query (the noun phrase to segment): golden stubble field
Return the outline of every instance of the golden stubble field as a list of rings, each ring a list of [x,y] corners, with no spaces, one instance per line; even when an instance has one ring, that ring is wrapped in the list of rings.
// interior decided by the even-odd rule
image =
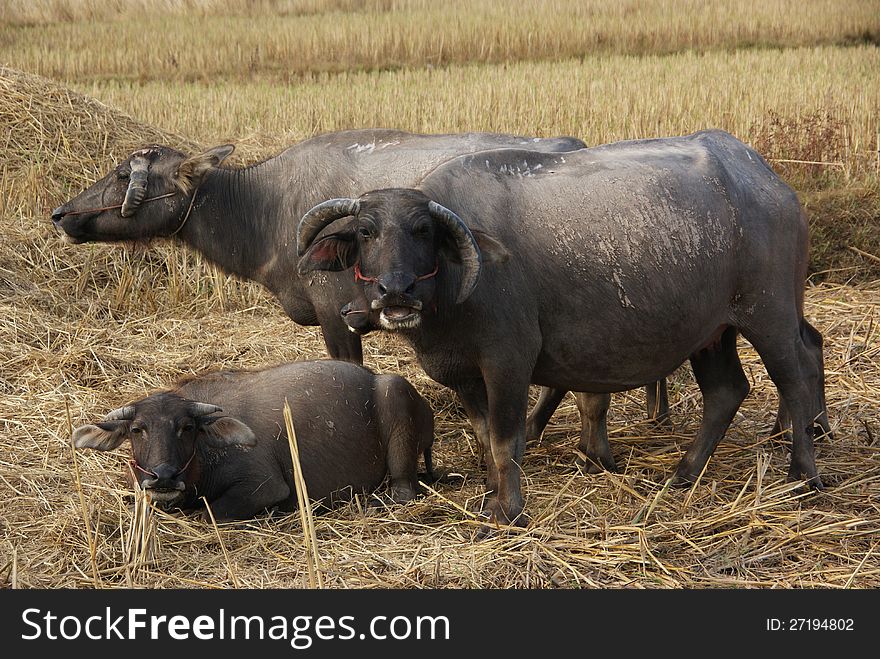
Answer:
[[[540,443],[528,446],[523,471],[531,526],[475,543],[474,508],[483,490],[477,445],[452,395],[422,374],[409,350],[391,336],[371,336],[366,343],[366,365],[406,375],[431,403],[437,418],[436,462],[456,475],[407,507],[367,508],[360,501],[316,519],[318,568],[327,587],[473,588],[692,587],[876,588],[880,583],[880,441],[880,260],[877,139],[880,98],[877,3],[712,2],[696,13],[690,1],[623,3],[528,1],[515,16],[502,3],[352,2],[143,1],[128,3],[58,0],[44,3],[0,2],[0,82],[0,584],[14,587],[303,587],[311,584],[299,515],[221,526],[154,510],[132,494],[124,478],[127,454],[72,453],[69,429],[189,373],[216,367],[253,367],[324,355],[317,329],[295,326],[259,286],[229,278],[177,244],[71,246],[61,243],[48,221],[48,211],[95,180],[132,148],[157,141],[192,150],[231,139],[237,141],[236,164],[250,162],[321,131],[380,125],[420,131],[493,130],[541,135],[571,134],[593,143],[722,127],[756,146],[798,190],[810,215],[813,243],[805,312],[826,337],[827,398],[835,438],[818,443],[817,460],[828,490],[807,496],[785,481],[788,453],[782,438],[769,436],[777,395],[757,357],[745,343],[741,352],[752,391],[697,487],[678,491],[664,486],[699,423],[700,395],[686,367],[671,378],[672,432],[645,424],[640,391],[615,396],[608,425],[620,474],[583,475],[572,470],[579,425],[574,402],[563,404]]]

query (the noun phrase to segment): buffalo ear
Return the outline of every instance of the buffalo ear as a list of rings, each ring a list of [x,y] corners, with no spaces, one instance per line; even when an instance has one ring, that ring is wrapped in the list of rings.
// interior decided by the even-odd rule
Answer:
[[[176,173],[176,184],[186,191],[201,183],[206,173],[211,169],[216,167],[234,151],[235,147],[231,144],[225,144],[208,149],[201,153],[186,158],[180,165]]]
[[[510,253],[502,244],[485,232],[471,229],[472,234],[473,234],[481,253],[481,258],[483,263],[504,263],[511,257]]]
[[[95,425],[91,424],[81,426],[75,429],[72,437],[76,448],[90,448],[102,451],[108,451],[117,448],[127,437],[129,421],[116,421],[102,422]]]
[[[346,230],[330,234],[317,240],[310,246],[299,260],[298,271],[301,275],[311,271],[319,270],[340,271],[351,267],[356,263],[357,248],[354,230]]]
[[[200,438],[213,447],[220,448],[236,445],[245,446],[254,446],[257,440],[251,429],[246,424],[233,417],[223,416],[212,418],[203,418],[200,422]]]
[[[510,259],[510,252],[499,242],[488,234],[480,230],[470,229],[479,250],[481,263],[503,263]],[[461,258],[460,253],[449,233],[444,231],[444,236],[441,240],[440,248],[446,255],[449,260],[455,263],[461,263]]]

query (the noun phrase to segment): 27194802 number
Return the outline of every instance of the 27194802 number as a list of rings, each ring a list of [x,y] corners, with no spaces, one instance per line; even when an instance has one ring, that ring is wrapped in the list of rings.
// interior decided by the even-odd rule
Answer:
[[[854,620],[850,618],[792,618],[788,619],[768,618],[766,621],[766,627],[767,631],[854,631]]]

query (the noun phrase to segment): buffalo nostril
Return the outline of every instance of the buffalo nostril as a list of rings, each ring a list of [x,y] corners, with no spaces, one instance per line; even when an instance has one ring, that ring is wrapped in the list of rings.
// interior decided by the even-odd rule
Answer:
[[[50,215],[52,221],[57,223],[64,217],[65,213],[60,207],[52,211],[51,216]]]
[[[153,473],[156,477],[158,481],[169,481],[175,478],[178,473],[178,469],[168,464],[163,464],[153,468]]]

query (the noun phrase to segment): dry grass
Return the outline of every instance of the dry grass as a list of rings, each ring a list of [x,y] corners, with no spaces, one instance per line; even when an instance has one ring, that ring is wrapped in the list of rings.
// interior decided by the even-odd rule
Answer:
[[[218,527],[196,519],[154,511],[126,482],[126,454],[72,453],[70,429],[186,374],[206,368],[257,366],[324,355],[317,330],[293,325],[261,289],[216,277],[177,247],[69,246],[58,241],[40,208],[47,199],[103,169],[145,127],[105,107],[53,89],[41,81],[4,71],[0,83],[25,94],[16,101],[29,110],[0,114],[4,122],[34,116],[7,154],[4,190],[45,191],[29,204],[24,193],[4,208],[0,247],[0,556],[0,582],[15,587],[303,587],[309,584],[308,564],[318,564],[326,587],[478,588],[683,587],[880,588],[877,534],[880,530],[880,456],[878,450],[880,282],[855,287],[824,284],[807,290],[807,316],[825,334],[828,405],[836,438],[818,444],[818,463],[829,490],[806,497],[784,481],[788,459],[783,442],[767,436],[776,405],[775,391],[752,350],[743,348],[743,360],[754,389],[696,488],[671,490],[664,486],[697,427],[700,397],[685,369],[672,378],[671,397],[676,430],[666,435],[644,424],[640,392],[616,396],[609,421],[612,444],[623,473],[586,476],[571,471],[578,427],[575,405],[565,403],[540,444],[528,447],[523,471],[530,527],[475,543],[476,522],[469,513],[484,489],[475,440],[450,394],[420,372],[411,352],[389,336],[368,339],[366,363],[379,371],[404,373],[429,400],[437,416],[436,462],[455,475],[425,498],[405,506],[374,509],[360,501],[315,519],[315,557],[306,554],[300,517],[293,515]],[[38,165],[49,180],[35,179],[31,171]]]
[[[275,83],[260,80],[230,83],[181,83],[171,80],[134,85],[123,81],[76,85],[78,89],[116,107],[125,107],[140,120],[207,141],[252,134],[267,147],[279,146],[320,132],[379,125],[425,132],[484,130],[545,135],[573,134],[592,144],[644,137],[683,134],[710,126],[722,128],[752,142],[770,158],[824,160],[842,164],[829,171],[853,179],[878,175],[877,137],[880,127],[880,48],[866,46],[849,48],[824,47],[783,50],[744,50],[731,53],[687,53],[665,56],[592,56],[583,59],[316,76],[290,83]],[[811,176],[830,168],[815,166],[805,172]],[[794,165],[783,173],[799,174]]]
[[[0,185],[0,211],[4,216],[28,209],[42,209],[62,196],[87,186],[104,174],[108,163],[119,160],[140,145],[151,142],[162,142],[178,148],[191,149],[196,143],[171,132],[159,130],[138,122],[121,112],[38,76],[0,66],[0,124],[2,128],[2,181]]]
[[[877,171],[876,140],[880,124],[880,48],[866,46],[851,48],[812,48],[636,57],[627,55],[569,60],[315,76],[288,84],[260,80],[231,83],[182,83],[171,81],[131,84],[126,82],[76,83],[79,90],[114,106],[129,108],[144,122],[208,141],[254,133],[266,140],[299,140],[319,132],[374,125],[383,125],[424,132],[468,130],[516,131],[542,135],[572,134],[594,144],[648,136],[682,134],[710,126],[724,128],[745,139],[762,139],[771,157],[797,158],[806,155],[799,139],[810,130],[804,118],[814,118],[832,131],[837,149],[828,156],[854,162],[859,153]],[[785,136],[783,128],[796,128],[798,140]]]
[[[305,2],[280,2],[139,0],[131,3],[58,0],[46,3],[5,2],[3,15],[12,27],[0,40],[0,62],[67,82],[91,79],[127,79],[141,82],[159,79],[216,81],[264,78],[286,81],[301,74],[322,71],[375,70],[455,64],[559,59],[600,54],[647,54],[757,47],[786,47],[831,44],[876,43],[880,30],[880,13],[874,0],[856,0],[840,3],[794,0],[742,0],[738,1],[668,0],[609,2],[602,0],[528,0],[516,2],[514,12],[508,0],[389,1],[364,3],[312,0]]]
[[[365,126],[389,126],[424,132],[483,130],[545,135],[573,134],[594,145],[631,138],[684,134],[707,127],[722,127],[755,146],[801,194],[813,223],[812,271],[842,282],[855,275],[863,279],[880,278],[880,263],[850,251],[849,246],[880,256],[880,48],[866,46],[850,48],[821,47],[784,50],[744,50],[731,53],[686,53],[664,56],[602,56],[574,60],[314,76],[285,84],[262,81],[208,84],[161,81],[142,84],[111,82],[78,85],[79,89],[117,107],[126,107],[142,121],[213,143],[244,137],[245,156],[271,152],[316,133]]]
[[[880,567],[874,552],[880,527],[880,463],[877,444],[877,328],[880,323],[880,287],[849,288],[824,285],[808,291],[808,316],[826,335],[829,409],[837,436],[818,445],[818,462],[829,487],[827,493],[805,498],[784,482],[788,459],[782,442],[767,436],[776,402],[775,391],[751,351],[743,357],[754,389],[702,480],[693,490],[665,490],[664,484],[697,426],[699,396],[684,374],[674,378],[672,400],[677,430],[667,436],[645,426],[639,395],[616,396],[610,424],[613,446],[624,473],[583,476],[571,472],[578,425],[574,405],[565,405],[541,444],[528,448],[524,472],[527,506],[534,520],[528,530],[474,544],[475,523],[463,510],[475,505],[483,489],[473,438],[448,393],[426,378],[406,350],[384,338],[370,340],[367,363],[380,370],[404,373],[426,395],[437,413],[437,463],[463,477],[434,487],[438,493],[407,506],[369,511],[360,503],[316,518],[316,550],[328,587],[702,587],[879,587]],[[254,366],[323,355],[316,331],[293,326],[271,303],[243,311],[149,314],[130,308],[122,315],[94,289],[86,288],[77,304],[54,308],[39,301],[70,287],[78,273],[48,266],[70,248],[47,244],[34,296],[3,303],[0,337],[4,353],[0,490],[3,501],[0,569],[15,555],[18,587],[93,586],[91,543],[99,586],[305,587],[310,582],[298,515],[220,527],[138,506],[124,478],[126,454],[72,453],[65,403],[70,405],[73,425],[93,420],[104,412],[192,370],[222,366]],[[86,523],[76,489],[72,460],[80,464]],[[9,580],[10,564],[0,574]]]
[[[52,208],[104,175],[109,167],[144,143],[159,142],[187,150],[198,149],[198,143],[171,132],[155,129],[101,103],[34,75],[0,67],[0,135],[4,135],[0,175],[0,212],[4,229],[0,238],[0,291],[28,295],[33,289],[30,271],[46,267],[38,253],[56,239],[51,235],[48,217]],[[186,305],[192,298],[206,293],[221,307],[229,296],[252,303],[264,294],[256,286],[233,281],[203,263],[199,257],[166,247],[154,250],[134,249],[122,254],[107,246],[88,247],[66,264],[55,257],[49,267],[77,269],[79,281],[62,293],[74,300],[88,284],[106,292],[113,285],[113,302],[120,311],[131,305],[154,310],[163,305]],[[37,243],[21,237],[38,231],[42,237]],[[13,265],[7,260],[12,252],[26,265]],[[154,286],[154,280],[167,277],[168,286]],[[55,298],[61,305],[67,300]]]

